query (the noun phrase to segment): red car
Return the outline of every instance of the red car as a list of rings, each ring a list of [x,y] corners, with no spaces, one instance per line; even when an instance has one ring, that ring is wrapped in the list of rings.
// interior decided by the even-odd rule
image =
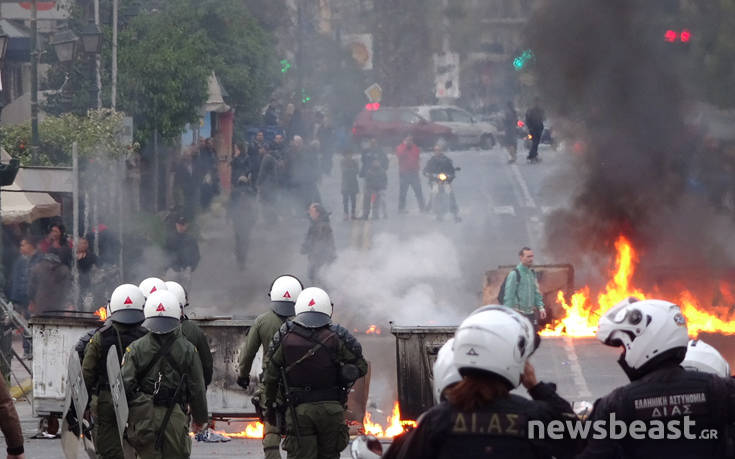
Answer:
[[[395,147],[408,135],[412,135],[416,144],[423,149],[430,149],[439,139],[443,139],[448,145],[454,145],[457,139],[450,128],[427,120],[418,114],[414,108],[404,107],[382,107],[372,110],[363,109],[356,117],[352,130],[353,138],[357,143],[375,137],[380,145]]]

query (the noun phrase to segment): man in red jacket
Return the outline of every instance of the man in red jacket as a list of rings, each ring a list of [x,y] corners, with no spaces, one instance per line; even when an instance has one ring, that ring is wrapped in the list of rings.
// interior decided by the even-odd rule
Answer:
[[[419,175],[420,165],[420,150],[413,142],[413,138],[410,134],[404,140],[396,149],[396,155],[398,159],[399,167],[399,180],[400,184],[399,199],[399,213],[405,213],[406,195],[410,185],[416,196],[420,210],[423,212],[425,207]]]

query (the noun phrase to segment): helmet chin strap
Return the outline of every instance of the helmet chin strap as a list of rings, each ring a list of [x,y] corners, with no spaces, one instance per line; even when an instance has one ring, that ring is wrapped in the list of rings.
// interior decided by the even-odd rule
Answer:
[[[618,363],[625,373],[631,382],[639,379],[649,373],[660,368],[667,366],[677,366],[683,361],[686,353],[686,347],[681,348],[675,348],[664,352],[647,362],[639,368],[635,369],[629,366],[625,360],[625,352],[621,353],[618,360]]]

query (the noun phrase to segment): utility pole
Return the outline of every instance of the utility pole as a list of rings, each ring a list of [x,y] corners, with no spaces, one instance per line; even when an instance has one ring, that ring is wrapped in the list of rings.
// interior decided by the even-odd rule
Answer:
[[[31,120],[31,159],[33,166],[38,164],[39,139],[38,124],[38,61],[39,55],[38,48],[37,9],[37,0],[32,0],[31,17],[30,23],[31,27]]]
[[[112,54],[111,83],[111,107],[114,111],[116,108],[117,78],[118,68],[117,70],[118,32],[118,20],[119,0],[113,0],[112,36]]]
[[[95,57],[96,78],[97,96],[97,108],[98,110],[102,108],[102,90],[101,67],[101,53],[97,53]],[[100,5],[99,0],[94,0],[94,18],[95,24],[99,29],[100,23]]]

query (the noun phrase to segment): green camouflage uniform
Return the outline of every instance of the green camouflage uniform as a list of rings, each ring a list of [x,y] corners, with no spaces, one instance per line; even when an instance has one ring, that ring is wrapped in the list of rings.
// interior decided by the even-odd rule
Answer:
[[[267,361],[266,358],[267,349],[275,335],[284,322],[283,318],[271,310],[258,316],[249,331],[247,337],[240,350],[238,362],[239,372],[239,377],[243,380],[247,381],[249,377],[253,361],[260,347],[264,348],[262,369],[265,370]],[[281,441],[281,433],[277,426],[264,421],[264,429],[263,448],[266,459],[280,459],[280,454],[279,449]],[[263,387],[261,383],[256,391],[256,397],[262,397]]]
[[[117,337],[133,334],[142,337],[148,332],[138,324],[120,324],[112,321],[97,331],[86,346],[82,367],[83,376],[86,388],[91,397],[90,406],[93,419],[93,439],[98,459],[125,459],[118,431],[117,420],[107,377],[107,351],[103,342],[103,333],[112,328],[117,336],[113,339],[114,343],[118,342]],[[118,357],[120,358],[125,349],[118,349]],[[125,346],[130,343],[121,341],[120,345]]]
[[[291,408],[280,407],[286,410],[287,437],[283,444],[289,458],[310,459],[337,459],[349,441],[348,428],[345,421],[345,412],[346,394],[339,386],[332,389],[342,392],[341,400],[327,400],[303,402],[294,402],[296,417],[294,421]],[[284,341],[299,325],[289,321],[282,326],[274,337],[268,352],[268,363],[264,373],[265,398],[264,405],[269,410],[273,410],[275,406],[283,403],[285,396],[281,382],[281,368],[287,368],[295,362],[286,362]],[[360,378],[367,373],[367,363],[363,357],[361,346],[347,330],[337,324],[330,324],[323,327],[308,330],[319,331],[327,328],[337,340],[333,361],[334,366],[346,364],[356,365]],[[291,385],[291,375],[298,365],[309,365],[311,358],[307,357],[292,367],[292,373],[287,372],[291,394],[305,394],[305,388]],[[323,347],[315,352],[325,352]],[[333,368],[338,372],[340,368]]]
[[[189,419],[182,406],[189,405],[194,422],[201,425],[205,424],[208,418],[206,394],[202,367],[196,348],[182,334],[179,327],[173,332],[161,335],[150,333],[129,346],[123,360],[121,371],[129,404],[133,401],[155,392],[155,386],[159,387],[159,395],[165,399],[165,403],[154,403],[151,419],[138,419],[131,416],[128,425],[128,434],[148,428],[158,432],[161,427],[170,399],[179,383],[182,373],[186,373],[187,377],[175,404],[169,421],[165,429],[162,450],[156,450],[153,441],[149,442],[143,447],[135,448],[140,459],[160,459],[189,458],[191,451],[191,439],[189,435]],[[168,352],[154,364],[147,375],[136,375],[147,367],[160,348],[171,338],[176,338]]]
[[[213,360],[207,337],[206,335],[198,325],[184,316],[181,325],[182,334],[196,347],[202,366],[205,386],[209,386],[212,380],[213,374]]]

